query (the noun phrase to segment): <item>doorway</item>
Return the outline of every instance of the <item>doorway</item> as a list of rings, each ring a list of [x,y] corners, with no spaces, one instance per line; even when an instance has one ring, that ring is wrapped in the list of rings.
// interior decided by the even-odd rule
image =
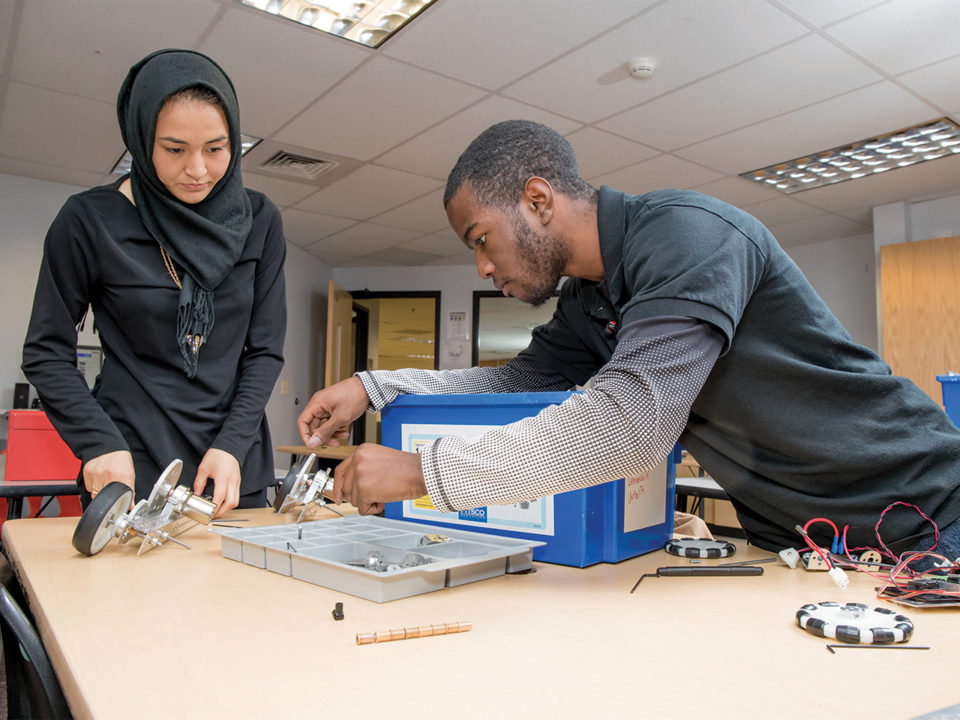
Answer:
[[[356,371],[369,370],[392,370],[410,368],[433,370],[439,369],[440,291],[383,292],[353,291],[351,295],[353,308],[351,333],[352,365]],[[367,413],[353,424],[352,443],[380,442],[380,413]]]

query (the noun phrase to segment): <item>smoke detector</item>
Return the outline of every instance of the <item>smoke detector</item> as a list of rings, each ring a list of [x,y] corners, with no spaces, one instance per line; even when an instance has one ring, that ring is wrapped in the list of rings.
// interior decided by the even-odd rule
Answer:
[[[626,64],[626,67],[631,76],[637,79],[646,79],[652,76],[657,65],[656,59],[648,56],[641,56],[630,59]]]

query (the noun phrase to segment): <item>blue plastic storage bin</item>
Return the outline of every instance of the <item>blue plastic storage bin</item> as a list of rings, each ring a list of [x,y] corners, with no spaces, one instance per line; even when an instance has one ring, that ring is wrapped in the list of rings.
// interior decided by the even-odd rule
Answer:
[[[672,454],[642,478],[623,479],[515,505],[485,507],[453,513],[441,513],[427,498],[386,504],[385,517],[542,541],[546,544],[534,550],[534,560],[582,567],[600,562],[616,562],[664,547],[673,530],[675,464]],[[537,414],[546,406],[563,402],[571,393],[546,393],[423,395],[402,395],[382,410],[382,445],[406,451],[413,451],[436,438],[456,434],[472,435]]]
[[[944,409],[955,425],[960,426],[960,374],[952,374],[938,375],[937,379],[941,384]]]

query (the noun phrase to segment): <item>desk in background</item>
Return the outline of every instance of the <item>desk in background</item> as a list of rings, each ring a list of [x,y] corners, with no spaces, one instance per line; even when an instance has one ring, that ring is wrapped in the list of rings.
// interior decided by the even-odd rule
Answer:
[[[357,446],[349,445],[339,446],[335,447],[331,446],[322,446],[318,448],[310,448],[304,445],[292,445],[288,446],[277,446],[276,451],[282,453],[291,454],[291,467],[297,463],[302,457],[312,453],[317,455],[321,462],[325,460],[328,461],[328,465],[334,466],[347,457],[355,450]]]
[[[917,627],[910,645],[931,645],[931,651],[853,649],[828,653],[825,641],[798,628],[794,614],[805,603],[835,600],[901,609],[875,598],[873,578],[852,572],[850,586],[842,593],[825,574],[790,569],[779,561],[764,564],[763,576],[724,578],[647,577],[632,595],[629,591],[640,575],[665,565],[686,565],[689,561],[658,551],[613,565],[600,564],[584,569],[537,563],[533,574],[501,576],[381,605],[222,558],[219,537],[198,526],[181,536],[192,550],[169,544],[138,557],[135,544],[110,545],[96,557],[81,557],[70,546],[74,520],[13,520],[3,525],[3,542],[76,718],[128,720],[132,708],[144,718],[452,718],[744,718],[910,718],[955,704],[960,632],[957,611],[905,610]],[[356,633],[455,621],[471,621],[473,629],[463,634],[356,646]],[[289,520],[264,509],[230,512],[227,519],[245,517],[258,524]],[[735,560],[773,556],[739,541]],[[345,619],[335,622],[330,613],[342,601]]]
[[[7,507],[6,520],[21,518],[23,511],[23,502],[25,498],[34,498],[38,503],[41,498],[49,499],[37,508],[39,513],[53,497],[62,498],[72,497],[77,510],[75,514],[79,515],[79,505],[76,499],[79,495],[79,489],[76,480],[62,481],[22,481],[10,482],[0,480],[0,498],[6,499]],[[31,514],[35,514],[31,507]],[[70,512],[75,511],[71,507]]]

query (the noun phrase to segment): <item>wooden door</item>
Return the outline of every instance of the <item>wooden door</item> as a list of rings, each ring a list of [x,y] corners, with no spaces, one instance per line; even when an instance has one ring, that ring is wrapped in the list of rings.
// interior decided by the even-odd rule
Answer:
[[[882,347],[883,355],[894,373],[911,379],[938,403],[942,405],[942,391],[936,376],[952,371],[960,373],[960,237],[940,238],[882,246],[880,250]]]
[[[352,350],[351,332],[352,326],[353,299],[351,295],[331,279],[328,290],[327,323],[324,387],[328,387],[341,380],[351,377],[355,366],[351,360]]]

